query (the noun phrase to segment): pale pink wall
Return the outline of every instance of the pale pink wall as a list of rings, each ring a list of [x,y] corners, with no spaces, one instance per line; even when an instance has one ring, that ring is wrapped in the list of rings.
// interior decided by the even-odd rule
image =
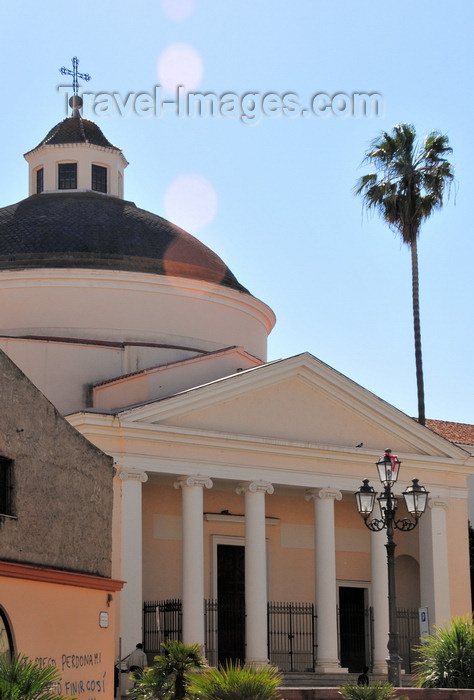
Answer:
[[[179,531],[179,524],[181,517],[181,491],[169,486],[163,487],[148,483],[143,486],[142,494],[143,502],[143,590],[144,600],[179,598],[182,594],[181,569],[182,547],[181,535]],[[155,537],[157,527],[153,517],[158,514],[167,517],[168,527],[167,535],[174,539],[159,539]],[[175,516],[177,532],[174,536],[171,517]]]

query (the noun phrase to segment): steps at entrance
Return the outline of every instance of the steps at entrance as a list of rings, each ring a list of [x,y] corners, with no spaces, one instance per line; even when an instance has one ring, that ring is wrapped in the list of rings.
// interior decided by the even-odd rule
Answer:
[[[285,673],[280,688],[297,688],[338,687],[347,683],[357,683],[358,673],[332,674],[304,673],[295,672],[291,673]],[[369,674],[370,683],[377,681],[387,682],[387,676],[382,674]],[[402,687],[412,687],[412,676],[408,674],[402,674]]]

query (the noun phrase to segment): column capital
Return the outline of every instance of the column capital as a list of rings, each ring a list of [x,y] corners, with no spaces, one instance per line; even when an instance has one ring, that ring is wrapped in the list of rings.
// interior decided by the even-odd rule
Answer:
[[[342,494],[340,490],[333,488],[323,488],[321,489],[315,489],[307,490],[305,496],[305,500],[307,501],[319,499],[331,499],[339,501],[342,500]]]
[[[174,482],[174,487],[177,489],[185,487],[183,486],[194,487],[199,487],[208,489],[212,488],[213,484],[212,480],[208,477],[197,475],[190,476],[186,476],[180,477]]]
[[[450,509],[449,508],[449,503],[443,499],[434,497],[435,498],[429,498],[428,501],[428,506],[430,509],[439,508],[446,510]]]
[[[148,481],[148,476],[145,472],[133,469],[123,469],[117,476],[123,481],[131,481],[145,483]]]
[[[238,485],[236,489],[236,493],[240,495],[248,492],[251,493],[255,493],[262,492],[270,495],[274,493],[274,489],[273,485],[269,482],[263,481],[255,481],[251,482],[243,482]]]

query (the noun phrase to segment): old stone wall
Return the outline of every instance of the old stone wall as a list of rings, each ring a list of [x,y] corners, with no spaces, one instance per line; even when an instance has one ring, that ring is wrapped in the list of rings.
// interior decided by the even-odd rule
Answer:
[[[111,574],[113,471],[112,459],[94,446],[68,423],[55,408],[6,355],[0,351],[0,456],[13,461],[13,510],[15,517],[0,518],[0,559],[107,576]]]

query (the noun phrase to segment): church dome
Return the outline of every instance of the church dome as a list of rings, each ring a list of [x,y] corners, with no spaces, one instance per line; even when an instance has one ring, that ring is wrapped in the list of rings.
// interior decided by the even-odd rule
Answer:
[[[0,270],[13,270],[39,268],[78,268],[123,270],[194,279],[214,283],[243,293],[249,293],[238,281],[219,256],[191,235],[159,216],[139,208],[134,203],[115,197],[92,192],[63,192],[35,194],[15,204],[0,209]],[[59,131],[51,130],[43,143],[47,143],[47,139],[63,138],[64,123],[78,120],[63,120]],[[90,137],[98,138],[99,127],[86,132]]]
[[[97,146],[113,149],[117,151],[122,151],[120,149],[109,142],[97,124],[91,120],[85,119],[80,116],[72,116],[64,119],[53,127],[36,147],[33,151],[46,145],[55,145],[85,143]]]

